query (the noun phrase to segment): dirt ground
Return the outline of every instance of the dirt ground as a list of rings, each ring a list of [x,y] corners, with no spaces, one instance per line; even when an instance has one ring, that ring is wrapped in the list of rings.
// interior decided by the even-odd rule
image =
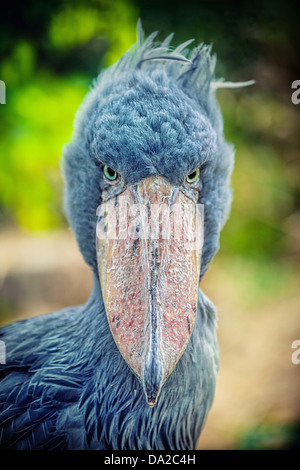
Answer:
[[[289,289],[285,292],[277,293],[255,306],[249,306],[239,291],[239,279],[216,261],[212,265],[203,282],[202,288],[218,308],[219,316],[218,334],[221,357],[221,364],[215,399],[205,427],[198,443],[198,449],[228,449],[235,448],[241,434],[254,427],[269,424],[278,426],[300,421],[300,365],[293,364],[291,360],[293,340],[300,339],[300,292],[297,287]],[[69,231],[36,236],[20,234],[13,232],[1,232],[0,237],[0,292],[1,324],[58,309],[67,306],[85,302],[89,295],[92,285],[90,271],[83,261],[72,235]],[[280,437],[277,447],[281,446]]]

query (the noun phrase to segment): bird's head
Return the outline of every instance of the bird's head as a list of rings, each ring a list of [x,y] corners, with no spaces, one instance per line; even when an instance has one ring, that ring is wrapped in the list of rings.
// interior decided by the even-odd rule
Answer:
[[[210,54],[210,48],[202,45],[190,52],[185,48],[190,41],[173,50],[169,47],[170,37],[160,44],[153,44],[154,34],[144,41],[139,27],[138,43],[113,66],[100,74],[77,115],[73,139],[64,150],[65,204],[66,212],[84,258],[96,274],[100,284],[108,321],[114,339],[125,361],[142,382],[148,404],[153,407],[164,382],[173,370],[189,342],[196,316],[199,283],[208,265],[218,248],[219,234],[227,216],[231,199],[229,180],[233,162],[233,149],[224,141],[221,115],[215,99],[215,88],[213,79],[214,59]]]

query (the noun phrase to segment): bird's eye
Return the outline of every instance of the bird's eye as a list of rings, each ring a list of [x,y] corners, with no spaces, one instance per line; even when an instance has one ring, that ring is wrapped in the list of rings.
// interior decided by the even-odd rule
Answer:
[[[189,183],[194,183],[199,177],[200,171],[198,167],[196,170],[187,176],[186,181]]]
[[[111,181],[115,181],[117,180],[119,176],[117,172],[113,169],[105,165],[104,168],[104,175],[107,180]]]

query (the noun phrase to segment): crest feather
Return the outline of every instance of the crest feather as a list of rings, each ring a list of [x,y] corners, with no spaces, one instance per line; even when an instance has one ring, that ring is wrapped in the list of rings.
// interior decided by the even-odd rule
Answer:
[[[113,65],[100,74],[95,83],[96,88],[101,87],[112,80],[116,79],[118,75],[137,69],[143,69],[146,67],[149,72],[159,68],[165,70],[167,74],[175,79],[186,94],[196,100],[206,109],[210,107],[211,98],[215,93],[218,88],[237,88],[251,85],[256,82],[252,80],[244,82],[232,82],[221,79],[215,79],[214,74],[216,62],[216,54],[212,54],[212,45],[207,45],[203,43],[191,50],[187,47],[195,40],[191,39],[173,48],[170,44],[173,38],[174,34],[170,34],[161,42],[155,40],[159,31],[152,32],[146,39],[145,37],[140,18],[137,23],[137,42]]]

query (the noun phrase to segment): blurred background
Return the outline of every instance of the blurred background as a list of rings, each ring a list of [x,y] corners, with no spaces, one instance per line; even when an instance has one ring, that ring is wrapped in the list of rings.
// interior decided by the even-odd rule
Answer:
[[[224,117],[225,136],[236,147],[236,162],[232,181],[234,196],[231,216],[221,235],[221,248],[204,279],[202,288],[219,309],[218,333],[221,355],[221,367],[214,405],[198,445],[198,449],[288,449],[300,447],[300,366],[292,363],[292,342],[300,338],[300,155],[300,107],[291,102],[291,83],[299,78],[299,4],[286,1],[208,1],[78,0],[27,1],[20,4],[12,0],[0,8],[0,79],[6,83],[6,105],[0,105],[0,324],[87,301],[91,287],[91,275],[79,252],[62,211],[62,181],[60,170],[62,147],[71,138],[73,121],[77,108],[100,70],[116,61],[136,41],[136,23],[140,16],[146,34],[159,29],[159,40],[175,31],[174,46],[193,37],[196,43],[213,43],[213,50],[218,56],[216,75],[231,81],[256,80],[255,86],[236,90],[218,90],[218,97]]]

